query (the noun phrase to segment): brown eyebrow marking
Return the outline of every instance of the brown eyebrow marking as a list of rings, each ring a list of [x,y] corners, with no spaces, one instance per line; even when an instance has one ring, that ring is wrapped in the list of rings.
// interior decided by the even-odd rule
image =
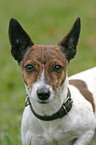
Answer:
[[[69,84],[73,85],[74,86],[79,89],[80,93],[84,96],[84,98],[92,104],[93,110],[95,113],[95,106],[92,94],[88,89],[86,83],[84,81],[77,79],[73,79],[75,80],[69,80]]]

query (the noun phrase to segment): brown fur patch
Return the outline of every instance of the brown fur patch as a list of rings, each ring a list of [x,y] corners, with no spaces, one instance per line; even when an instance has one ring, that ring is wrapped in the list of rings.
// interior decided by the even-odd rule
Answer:
[[[94,113],[95,111],[95,106],[92,94],[88,89],[86,83],[84,81],[76,79],[77,80],[69,80],[69,84],[73,85],[74,86],[79,89],[80,93],[84,96],[86,100],[90,102],[92,105]]]
[[[39,80],[43,70],[44,68],[45,75],[44,73],[46,83],[52,86],[53,89],[56,90],[56,88],[61,87],[64,82],[66,77],[67,65],[68,62],[64,56],[64,55],[61,51],[59,47],[55,45],[34,45],[27,51],[24,58],[21,62],[20,65],[22,72],[22,76],[25,83],[27,85],[31,88],[33,83]],[[27,65],[30,64],[35,68],[35,71],[31,72],[27,72],[25,68],[26,64]],[[62,71],[60,72],[59,73],[54,71],[54,69],[56,65],[59,65],[63,67]]]

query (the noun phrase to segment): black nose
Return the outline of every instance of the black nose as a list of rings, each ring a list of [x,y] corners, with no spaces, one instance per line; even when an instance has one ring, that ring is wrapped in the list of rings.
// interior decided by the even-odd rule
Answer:
[[[50,96],[50,91],[46,88],[42,88],[38,90],[37,91],[37,95],[39,99],[43,101],[48,99]]]

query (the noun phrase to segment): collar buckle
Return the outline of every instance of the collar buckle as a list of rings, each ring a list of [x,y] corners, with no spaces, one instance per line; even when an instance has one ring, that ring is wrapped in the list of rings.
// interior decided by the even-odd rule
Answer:
[[[68,113],[66,107],[64,105],[62,106],[67,115],[68,115]]]
[[[68,116],[67,106],[66,105],[68,102],[69,100],[69,103],[73,103],[73,101],[69,95],[64,102],[63,106],[62,107]]]

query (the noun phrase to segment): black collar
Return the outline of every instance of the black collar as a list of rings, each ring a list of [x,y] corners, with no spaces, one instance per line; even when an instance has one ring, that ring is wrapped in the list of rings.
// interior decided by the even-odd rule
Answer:
[[[46,121],[50,121],[55,120],[59,118],[61,118],[68,114],[68,113],[71,109],[72,108],[72,104],[73,100],[72,102],[70,91],[68,87],[68,90],[67,97],[65,101],[61,107],[57,112],[50,116],[44,115],[44,116],[37,114],[33,108],[33,107],[30,101],[28,95],[25,101],[25,106],[31,105],[30,106],[31,110],[36,117],[41,120]]]

